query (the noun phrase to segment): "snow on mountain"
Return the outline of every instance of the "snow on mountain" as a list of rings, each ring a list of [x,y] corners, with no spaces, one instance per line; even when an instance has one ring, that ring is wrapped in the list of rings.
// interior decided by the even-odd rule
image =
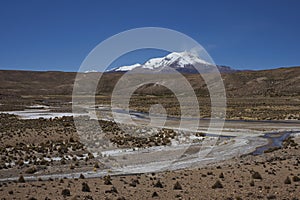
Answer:
[[[84,71],[84,73],[90,73],[99,72],[96,70],[86,70],[88,71]]]
[[[136,64],[128,66],[124,66],[114,69],[114,71],[129,71],[136,68],[141,66],[141,64],[137,63]]]
[[[190,73],[197,73],[196,69],[192,67],[196,65],[196,64],[200,64],[204,66],[209,66],[213,63],[209,63],[199,58],[197,55],[190,52],[184,51],[186,52],[173,52],[164,57],[158,58],[154,58],[149,60],[143,64],[139,64],[139,63],[132,65],[119,67],[111,70],[111,72],[124,72],[129,71],[134,69],[151,70],[156,70],[161,71],[168,72],[168,67],[170,67],[177,70],[181,72]],[[222,73],[222,68],[224,67],[222,67],[217,66]]]
[[[203,60],[202,60],[195,55],[189,52],[173,52],[164,57],[160,58],[154,58],[149,60],[142,65],[138,63],[133,65],[127,66],[122,66],[112,70],[115,71],[129,71],[131,70],[139,67],[145,69],[153,69],[162,68],[166,66],[170,66],[176,64],[178,68],[179,67],[184,68],[186,64],[187,65],[191,65],[197,63],[207,64],[208,65],[209,63]]]
[[[141,67],[147,69],[152,69],[157,68],[159,67],[162,60],[162,58],[154,58],[149,60]]]
[[[177,53],[179,52],[174,52],[170,54],[163,58],[162,59],[159,64],[161,65],[159,66],[168,66],[173,64],[176,63],[178,67],[182,67],[182,68],[186,65],[192,65],[196,63],[199,63],[209,65],[209,63],[201,59],[196,55],[188,52],[183,52]]]

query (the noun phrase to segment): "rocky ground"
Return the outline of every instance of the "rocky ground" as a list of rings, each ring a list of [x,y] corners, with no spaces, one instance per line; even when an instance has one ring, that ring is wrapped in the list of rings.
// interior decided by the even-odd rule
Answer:
[[[6,182],[0,184],[0,193],[2,199],[120,199],[222,199],[286,199],[295,200],[299,199],[300,193],[300,150],[299,146],[300,142],[300,137],[286,140],[284,145],[281,149],[258,156],[247,155],[242,157],[229,160],[199,169],[191,169],[144,174],[117,176],[112,177],[108,176],[90,179],[86,179],[82,176],[74,179],[69,179],[41,180],[34,182],[28,182],[20,177],[19,181],[15,182]]]
[[[78,135],[73,121],[73,117],[68,117],[44,119],[43,118],[35,119],[19,119],[17,116],[8,114],[0,114],[0,178],[14,177],[20,174],[29,175],[34,175],[60,173],[71,173],[81,171],[91,171],[105,168],[103,164],[95,159],[94,154],[90,153],[82,143]],[[142,137],[137,134],[127,134],[120,130],[115,122],[103,121],[98,121],[104,132],[107,139],[118,148],[144,148],[154,146],[160,146],[169,145],[171,141],[177,134],[171,129],[162,129],[159,132],[148,137]],[[93,138],[99,137],[97,132],[96,134]],[[130,127],[132,132],[134,127]],[[94,147],[94,142],[91,143]],[[88,140],[92,140],[90,137]]]
[[[102,170],[102,165],[80,143],[71,117],[65,117],[58,119],[41,119],[21,120],[12,115],[0,114],[0,177],[20,176],[19,181],[6,181],[0,183],[0,199],[113,199],[244,199],[288,199],[295,200],[300,198],[300,137],[287,140],[284,147],[258,156],[247,155],[211,165],[202,168],[144,174],[92,178],[88,179],[83,176],[79,176],[72,179],[42,179],[32,182],[23,179],[23,176],[67,172],[79,172],[83,170]],[[299,98],[289,98],[229,99],[228,114],[228,119],[247,119],[264,120],[271,119],[280,120],[288,119],[299,120]],[[165,130],[151,140],[139,139],[124,134],[119,131],[115,132],[115,124],[103,121],[100,125],[110,133],[113,129],[115,134],[109,137],[110,141],[121,147],[136,146],[145,146],[168,145],[170,138],[176,136],[171,130]],[[31,105],[39,104],[56,107],[53,111],[72,111],[68,102],[70,97],[52,98],[21,97],[14,101],[1,99],[0,110],[21,110]],[[132,105],[136,110],[147,111],[147,106],[158,100],[152,97],[140,105],[137,99],[132,99]],[[176,116],[176,107],[165,99],[165,104],[172,108]],[[208,116],[209,110],[203,106],[204,116]],[[202,101],[208,103],[207,99]],[[108,98],[104,98],[105,103]]]
[[[84,146],[80,143],[74,126],[72,117],[67,117],[51,119],[41,119],[19,120],[15,115],[0,114],[0,158],[0,176],[3,178],[13,176],[20,174],[25,174],[25,175],[46,173],[48,174],[69,171],[74,171],[86,169],[92,170],[95,166],[98,168],[102,165],[96,161],[93,155],[86,150]]]

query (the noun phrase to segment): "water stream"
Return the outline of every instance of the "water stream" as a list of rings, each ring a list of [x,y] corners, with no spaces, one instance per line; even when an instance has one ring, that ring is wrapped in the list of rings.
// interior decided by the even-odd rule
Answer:
[[[252,155],[260,155],[264,153],[265,151],[270,150],[276,148],[281,148],[284,140],[285,140],[292,135],[290,134],[296,133],[300,133],[298,132],[287,131],[285,132],[277,132],[267,133],[263,136],[260,137],[264,138],[268,140],[268,142],[267,144],[256,148],[256,149],[253,153],[252,151]]]

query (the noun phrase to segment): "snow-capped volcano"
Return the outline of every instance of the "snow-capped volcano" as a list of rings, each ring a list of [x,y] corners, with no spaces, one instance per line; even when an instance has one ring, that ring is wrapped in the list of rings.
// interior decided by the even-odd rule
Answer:
[[[196,55],[190,52],[184,52],[173,52],[164,57],[160,58],[154,58],[147,61],[143,64],[139,64],[139,63],[133,65],[127,66],[122,66],[109,71],[112,72],[125,72],[133,70],[133,69],[138,70],[140,69],[146,71],[152,71],[152,70],[164,72],[168,72],[169,68],[171,68],[175,69],[180,72],[191,73],[198,73],[195,67],[196,63],[198,66],[201,65],[207,67],[214,64],[205,61],[201,59]],[[231,68],[227,67],[221,67],[217,66],[222,73],[222,68],[227,69],[224,71],[228,71]]]
[[[196,63],[199,63],[209,65],[209,63],[203,60],[202,60],[195,55],[191,53],[187,52],[183,52],[177,53],[179,52],[173,52],[162,58],[157,58],[151,59],[145,63],[142,67],[145,68],[150,69],[161,68],[167,66],[180,68],[184,68],[187,65],[192,65]]]

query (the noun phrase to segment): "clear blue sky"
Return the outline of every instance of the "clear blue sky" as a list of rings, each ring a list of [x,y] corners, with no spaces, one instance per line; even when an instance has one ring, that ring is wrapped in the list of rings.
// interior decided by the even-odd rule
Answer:
[[[138,1],[124,0],[117,1],[111,0],[107,1],[51,0],[25,0],[0,0],[0,69],[58,70],[67,71],[77,71],[85,56],[100,42],[109,37],[122,31],[138,27],[155,26],[173,29],[184,33],[195,39],[204,46],[217,64],[228,65],[238,69],[264,69],[285,66],[295,66],[300,65],[300,0],[253,0],[249,1],[239,0],[235,1],[227,0],[213,1],[209,0],[203,1],[180,1],[156,0]],[[124,64],[128,64],[143,61],[148,57],[141,54],[132,61],[127,60]]]

